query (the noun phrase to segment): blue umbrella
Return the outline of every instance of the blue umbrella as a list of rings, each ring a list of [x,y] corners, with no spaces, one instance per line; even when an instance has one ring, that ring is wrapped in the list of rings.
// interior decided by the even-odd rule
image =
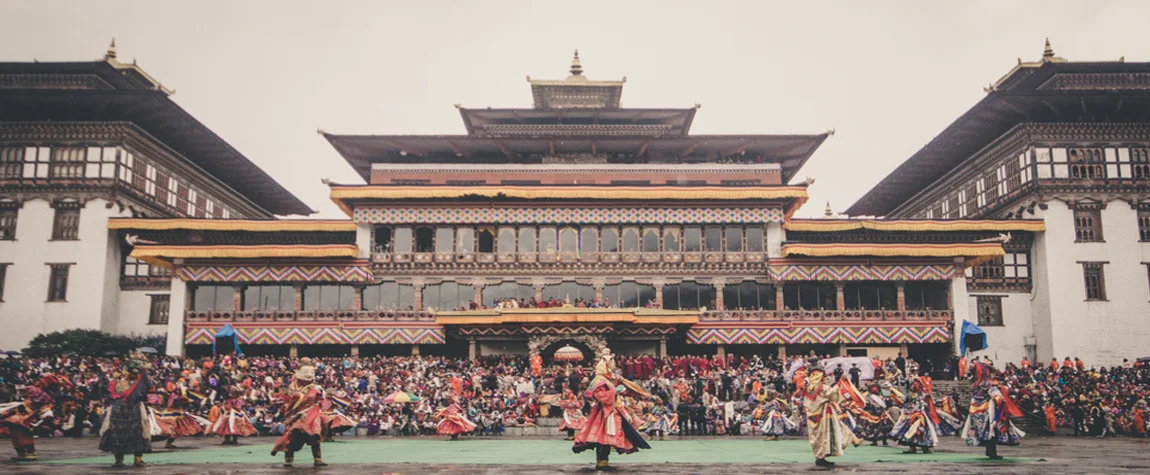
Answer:
[[[960,353],[965,356],[968,349],[971,351],[978,351],[988,348],[988,339],[986,334],[979,326],[964,319],[960,336]]]

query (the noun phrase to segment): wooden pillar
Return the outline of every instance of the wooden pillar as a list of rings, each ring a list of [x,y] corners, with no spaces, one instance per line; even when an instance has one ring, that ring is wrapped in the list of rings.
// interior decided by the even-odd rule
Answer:
[[[350,355],[354,357],[358,357],[360,353],[360,349],[359,345],[351,345]]]
[[[414,356],[419,356],[420,354],[420,349],[418,344],[413,344],[411,350],[411,355]]]
[[[482,291],[485,284],[479,283],[473,284],[474,290],[474,295],[473,300],[477,305],[482,306],[483,300],[482,295]]]
[[[424,285],[422,281],[417,281],[413,283],[413,304],[414,310],[419,311],[423,311],[423,299],[422,290]]]
[[[784,285],[782,281],[775,284],[776,294],[776,299],[775,310],[781,310],[785,309],[784,300]]]
[[[293,306],[294,311],[298,312],[302,310],[303,304],[303,284],[299,283],[295,283],[293,286],[294,293]]]
[[[292,358],[298,358],[298,344],[291,344],[289,350],[289,356]]]
[[[724,301],[723,296],[723,290],[725,283],[722,279],[716,278],[713,283],[716,292],[715,303],[716,310],[721,310],[725,309]]]
[[[896,300],[897,304],[897,310],[906,310],[905,282],[900,281],[896,283],[896,290],[897,296]]]
[[[354,286],[353,304],[353,308],[357,311],[363,310],[363,294],[364,286],[361,284]]]
[[[836,310],[845,310],[845,297],[844,290],[845,282],[837,281],[834,283],[836,291]]]
[[[654,285],[656,293],[655,299],[657,308],[663,308],[663,296],[662,291],[664,284],[660,282],[655,284]],[[640,302],[644,305],[646,303]]]
[[[234,288],[232,310],[234,312],[238,312],[242,311],[242,298],[244,290],[243,286],[237,285]]]
[[[595,298],[598,302],[603,303],[603,296],[604,284],[598,283],[594,286],[595,294]]]
[[[667,340],[664,338],[659,340],[658,356],[661,358],[664,358],[668,356],[667,351]]]
[[[838,356],[843,357],[847,355],[846,344],[844,343],[840,343],[838,349]]]
[[[777,352],[777,356],[780,361],[786,361],[787,356],[786,345],[784,344],[779,344]]]
[[[477,346],[477,342],[473,339],[469,341],[469,361],[475,361],[478,355]]]
[[[534,286],[535,297],[533,298],[538,302],[543,300],[543,293],[545,285],[540,284]]]
[[[725,345],[723,344],[718,344],[717,347],[717,356],[722,359],[725,359],[726,355],[725,349]]]

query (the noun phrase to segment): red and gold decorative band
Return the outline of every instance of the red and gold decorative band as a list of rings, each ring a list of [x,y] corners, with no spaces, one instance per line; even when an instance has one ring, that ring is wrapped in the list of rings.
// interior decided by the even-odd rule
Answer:
[[[794,220],[784,224],[784,229],[792,231],[831,232],[865,229],[881,231],[939,231],[950,232],[973,231],[994,231],[1007,232],[1012,231],[1041,232],[1046,230],[1044,221],[1040,220],[896,220],[862,219],[855,220],[817,219],[807,220]]]

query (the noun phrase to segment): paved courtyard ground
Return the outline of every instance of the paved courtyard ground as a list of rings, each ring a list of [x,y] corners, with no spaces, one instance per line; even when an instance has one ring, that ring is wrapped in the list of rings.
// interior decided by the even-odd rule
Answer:
[[[336,474],[473,474],[582,473],[593,471],[593,454],[572,454],[569,442],[552,439],[467,439],[453,443],[440,438],[350,438],[324,445],[324,459],[332,465],[321,469],[312,468],[310,454],[298,454],[296,468],[290,470],[279,467],[280,458],[269,456],[272,438],[248,439],[239,447],[221,447],[217,438],[180,440],[181,449],[165,450],[158,443],[156,452],[145,457],[152,465],[142,469],[111,469],[111,457],[96,450],[95,438],[38,440],[41,462],[19,465],[7,462],[0,466],[0,473],[27,474],[144,473],[153,474],[225,474],[229,475],[299,473]],[[966,447],[959,439],[947,438],[933,455],[905,455],[896,447],[857,447],[838,459],[837,472],[926,474],[1007,473],[1049,474],[1150,473],[1150,444],[1147,440],[1056,437],[1028,437],[1022,447],[1002,449],[1007,460],[988,464],[979,448]],[[770,442],[755,438],[707,438],[652,441],[653,450],[611,458],[621,473],[706,474],[728,475],[825,471],[814,467],[808,444],[801,438]]]

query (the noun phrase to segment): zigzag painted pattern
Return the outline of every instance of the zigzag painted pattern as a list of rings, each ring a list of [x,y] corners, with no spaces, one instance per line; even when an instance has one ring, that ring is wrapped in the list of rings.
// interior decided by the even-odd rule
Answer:
[[[514,222],[521,223],[576,223],[607,224],[651,222],[672,224],[693,223],[749,223],[782,222],[784,218],[783,211],[778,208],[574,208],[568,207],[546,208],[419,208],[399,207],[373,208],[357,207],[353,214],[354,221],[360,223],[387,224],[434,223],[455,224]]]
[[[935,343],[945,343],[951,340],[951,334],[943,327],[846,327],[808,328],[693,328],[688,330],[687,337],[689,342],[697,344],[822,344],[835,343],[868,344]]]
[[[186,281],[197,282],[306,282],[329,281],[356,282],[371,280],[371,270],[364,266],[237,266],[233,267],[213,266],[188,266],[177,268],[177,277]]]
[[[769,273],[776,280],[840,280],[844,281],[861,280],[948,280],[954,277],[955,269],[953,265],[881,265],[869,266],[847,265],[769,265]]]
[[[412,327],[359,328],[325,327],[313,328],[297,328],[241,327],[236,329],[241,343],[246,344],[439,344],[446,343],[442,328]],[[208,328],[197,328],[188,330],[185,339],[185,344],[211,344],[216,330]]]

